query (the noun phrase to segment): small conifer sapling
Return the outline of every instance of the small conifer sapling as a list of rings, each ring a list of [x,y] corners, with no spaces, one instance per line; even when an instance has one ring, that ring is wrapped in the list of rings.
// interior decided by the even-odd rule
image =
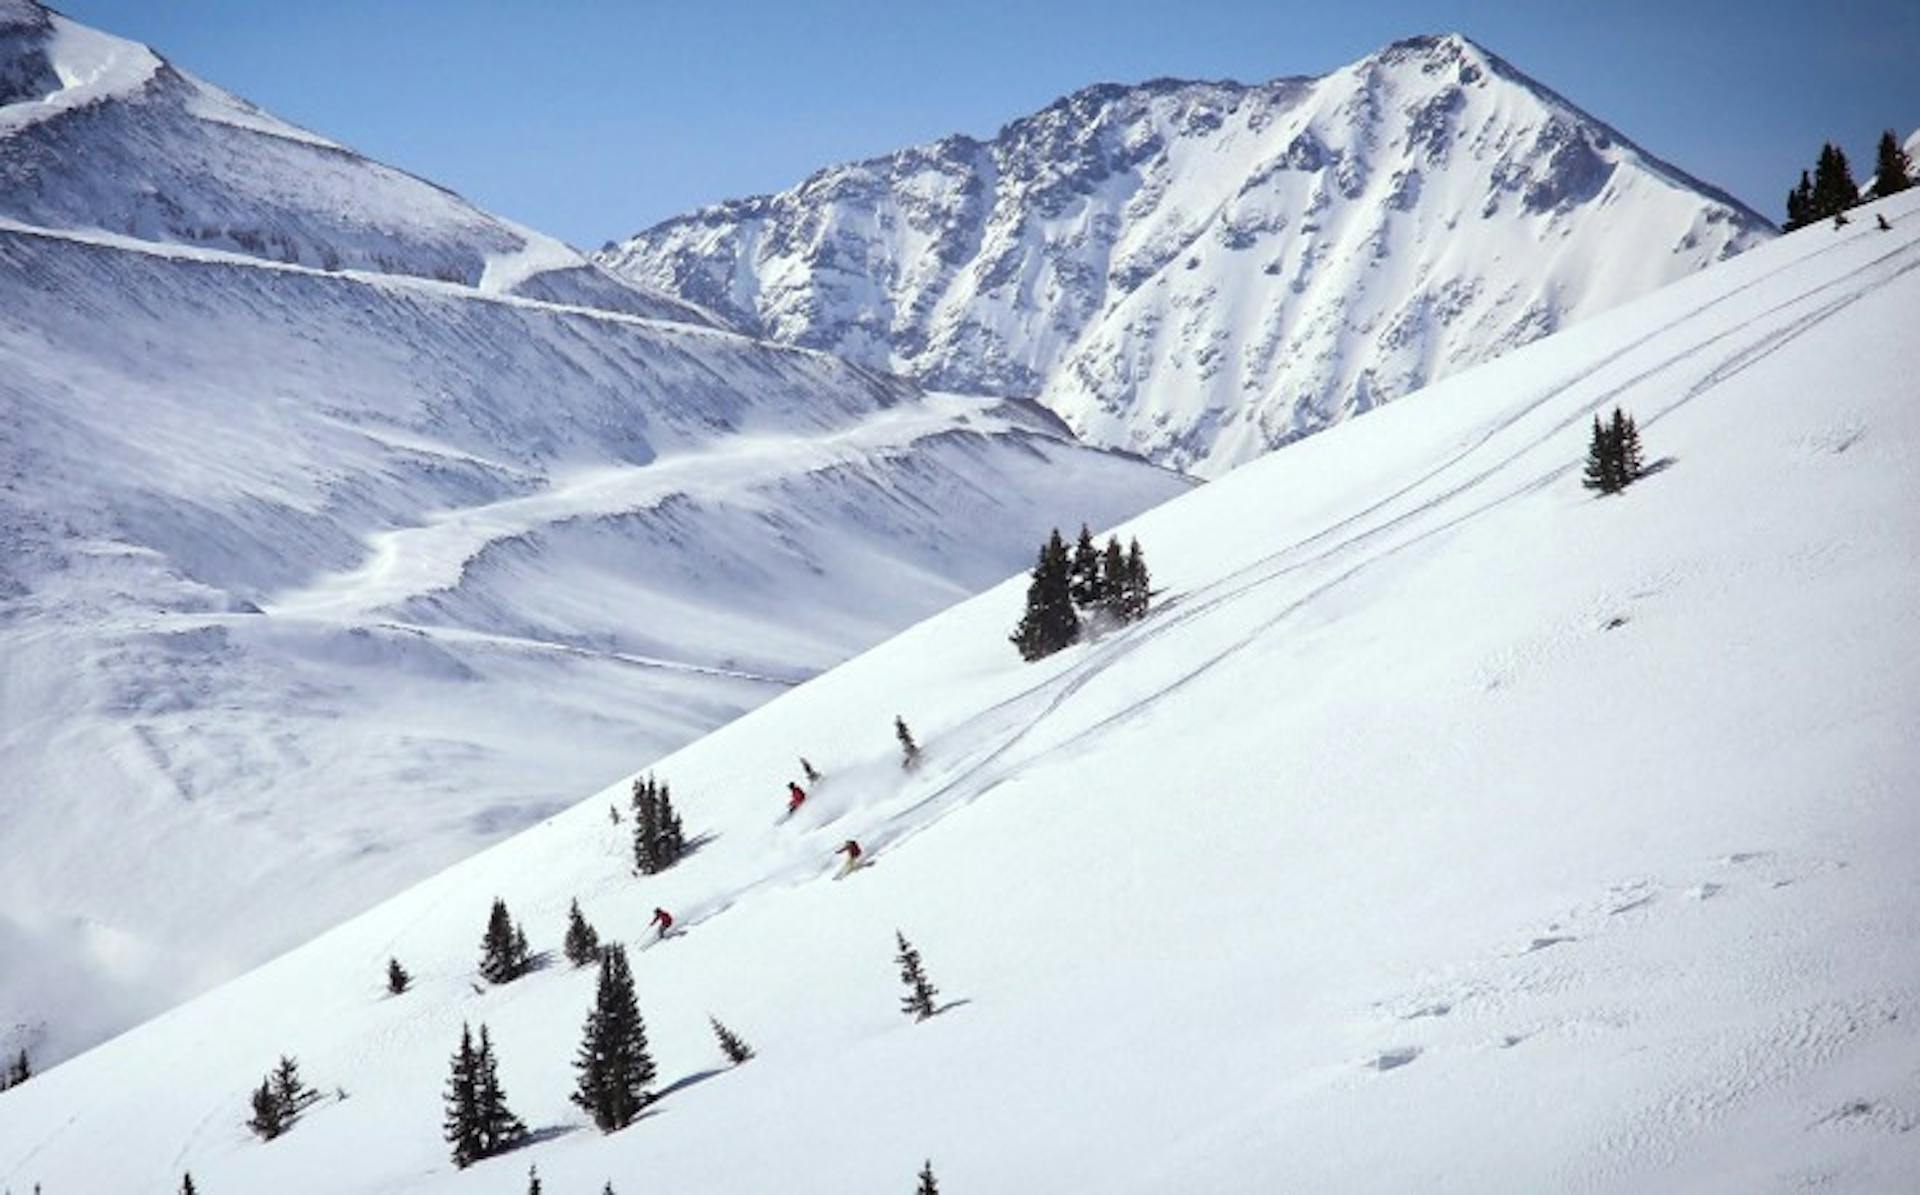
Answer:
[[[916,1189],[916,1195],[938,1195],[938,1188],[936,1179],[931,1167],[930,1159],[927,1159],[918,1175],[918,1185]]]
[[[411,975],[396,958],[390,958],[387,969],[387,989],[390,994],[395,995],[401,994],[408,990],[411,982]]]
[[[731,1064],[738,1065],[755,1057],[755,1052],[745,1041],[710,1013],[710,1024],[721,1049]]]
[[[934,1015],[937,1010],[935,1004],[937,990],[926,975],[919,953],[904,937],[902,932],[896,930],[898,953],[895,960],[899,965],[901,979],[907,990],[902,999],[902,1010],[917,1021],[923,1021]]]
[[[563,944],[564,955],[574,967],[586,966],[598,959],[600,947],[597,931],[586,921],[576,898],[570,906],[569,921]]]

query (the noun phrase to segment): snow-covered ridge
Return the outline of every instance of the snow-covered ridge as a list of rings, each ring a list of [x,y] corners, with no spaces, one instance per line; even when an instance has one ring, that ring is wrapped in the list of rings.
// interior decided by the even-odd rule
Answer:
[[[654,765],[703,847],[659,877],[632,875],[618,783],[246,976],[0,1097],[0,1185],[165,1191],[190,1169],[201,1189],[424,1195],[517,1188],[536,1164],[547,1190],[839,1191],[902,1188],[930,1156],[945,1189],[1163,1191],[1899,1191],[1920,1183],[1913,1072],[1920,1055],[1920,877],[1910,860],[1920,812],[1910,797],[1919,636],[1920,508],[1910,501],[1920,413],[1908,394],[1920,347],[1905,331],[1920,294],[1920,192],[1877,204],[1894,227],[1809,228],[1243,469],[1133,520],[1163,590],[1149,619],[1026,666],[1003,639],[1022,601],[1019,577],[929,620]],[[478,929],[496,895],[550,949],[576,897],[604,937],[629,942],[664,1099],[638,1124],[604,1137],[569,1103],[574,1047],[595,979],[558,963],[501,988],[474,977]],[[538,1135],[524,1150],[456,1172],[438,1132],[447,1057],[464,1021],[490,1026],[510,1103]],[[1578,485],[1588,421],[1618,403],[1638,415],[1655,470],[1619,497],[1597,499]],[[241,1128],[246,1090],[279,1053],[296,1053],[310,1082],[347,1090],[264,1147]],[[913,938],[950,1009],[922,1025],[900,1017],[891,954],[896,926]],[[719,1070],[706,1016],[716,1012],[760,1051],[746,1066]],[[800,753],[827,773],[797,818],[775,821]],[[900,713],[925,749],[920,768],[903,772],[890,726]],[[853,836],[874,865],[835,883],[833,848]],[[647,945],[653,906],[676,912],[685,936]],[[410,967],[414,989],[389,999],[380,985],[389,956]]]
[[[717,205],[655,226],[598,258],[622,275],[678,294],[770,337],[901,370],[939,387],[1037,397],[1086,437],[1210,475],[1730,255],[1772,235],[1768,222],[1724,194],[1665,164],[1467,38],[1411,38],[1321,78],[1285,78],[1258,85],[1167,80],[1085,88],[983,140],[960,136],[818,173],[787,192]]]
[[[26,0],[15,0],[0,21],[0,216],[55,229],[109,231],[161,243],[205,246],[328,269],[377,270],[705,324],[716,322],[710,313],[611,276],[558,240],[478,210],[452,193],[284,121],[175,67],[144,45],[78,24]]]

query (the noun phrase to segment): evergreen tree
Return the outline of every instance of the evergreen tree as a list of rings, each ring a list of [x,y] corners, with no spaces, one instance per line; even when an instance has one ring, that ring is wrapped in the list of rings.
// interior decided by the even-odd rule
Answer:
[[[33,1074],[27,1050],[23,1046],[9,1065],[4,1076],[0,1078],[0,1091],[25,1083]]]
[[[1010,638],[1026,661],[1033,661],[1048,656],[1078,640],[1080,628],[1072,593],[1072,567],[1064,541],[1056,528],[1047,542],[1041,549],[1032,572],[1023,617]]]
[[[916,767],[919,761],[921,752],[902,716],[896,715],[895,732],[903,752],[903,768],[910,770]]]
[[[319,1098],[319,1093],[304,1083],[299,1074],[297,1061],[292,1057],[283,1055],[269,1076],[274,1096],[289,1119]]]
[[[498,1078],[497,1063],[487,1026],[483,1024],[479,1034],[478,1067],[476,1077],[476,1094],[480,1117],[481,1140],[484,1148],[484,1156],[491,1156],[520,1144],[528,1133],[523,1122],[508,1109],[504,1091]]]
[[[1610,434],[1616,445],[1616,465],[1622,488],[1640,479],[1645,473],[1643,452],[1637,426],[1632,416],[1615,407]]]
[[[263,1078],[261,1085],[252,1093],[251,1100],[253,1114],[247,1123],[249,1128],[264,1141],[272,1141],[285,1131],[287,1120],[287,1111],[274,1091],[269,1078]]]
[[[637,1005],[632,977],[624,948],[614,944],[603,951],[594,1007],[589,1011],[575,1065],[579,1080],[572,1101],[590,1114],[601,1131],[610,1133],[628,1125],[652,1099],[648,1087],[656,1075],[649,1053],[645,1027]]]
[[[482,977],[495,984],[506,984],[526,973],[530,965],[530,956],[524,933],[513,922],[503,899],[495,898],[482,944],[482,958],[478,969]]]
[[[1912,175],[1913,164],[1901,146],[1892,130],[1885,130],[1878,144],[1876,156],[1876,176],[1873,187],[1874,197],[1886,197],[1908,189],[1913,184]]]
[[[907,990],[907,995],[902,998],[903,1011],[917,1020],[925,1020],[936,1013],[934,1001],[938,991],[925,974],[918,951],[908,943],[901,931],[895,931],[899,952],[895,960],[900,966],[901,979]]]
[[[527,1195],[542,1195],[542,1185],[537,1173],[537,1167],[530,1165],[528,1175],[529,1180],[528,1184]]]
[[[1618,491],[1621,486],[1616,467],[1617,449],[1611,433],[1596,412],[1593,421],[1589,449],[1583,473],[1583,487],[1605,494],[1610,494]]]
[[[409,988],[411,981],[411,976],[396,958],[390,958],[387,970],[387,987],[390,994],[397,995],[403,993]]]
[[[444,1136],[451,1147],[452,1159],[457,1168],[464,1168],[485,1156],[478,1082],[480,1062],[469,1025],[463,1024],[461,1041],[451,1061],[451,1074],[444,1095],[445,1113],[443,1123]]]
[[[1837,216],[1859,202],[1859,189],[1853,178],[1844,152],[1836,145],[1828,143],[1823,146],[1814,174],[1808,215],[1812,221]]]
[[[1113,623],[1125,622],[1124,608],[1126,604],[1128,571],[1125,553],[1116,535],[1110,537],[1102,553],[1101,563],[1102,577],[1102,599],[1101,608]]]
[[[684,851],[684,837],[679,816],[672,807],[669,787],[648,777],[634,781],[633,791],[635,864],[642,874],[656,874],[675,863]]]
[[[919,1183],[915,1195],[938,1195],[937,1183],[931,1167],[930,1159],[927,1159],[918,1175]]]
[[[576,898],[570,906],[569,923],[565,934],[563,947],[566,958],[576,967],[584,966],[594,961],[599,955],[600,946],[597,931],[585,920]]]
[[[723,1053],[733,1065],[738,1065],[754,1057],[754,1052],[748,1044],[715,1017],[710,1014],[709,1020]]]
[[[1100,555],[1088,526],[1084,522],[1071,558],[1069,587],[1071,599],[1076,606],[1088,610],[1096,608],[1104,596],[1104,581],[1100,567]]]
[[[1145,561],[1143,551],[1137,539],[1132,539],[1129,545],[1125,571],[1125,582],[1121,607],[1122,619],[1127,622],[1138,621],[1148,613],[1151,591],[1151,577]]]
[[[1787,200],[1787,221],[1784,227],[1784,231],[1791,231],[1812,222],[1812,186],[1808,173],[1803,170],[1798,185],[1789,192]]]
[[[197,1195],[197,1189],[195,1185],[190,1172],[183,1173],[183,1179],[180,1191],[180,1195]]]

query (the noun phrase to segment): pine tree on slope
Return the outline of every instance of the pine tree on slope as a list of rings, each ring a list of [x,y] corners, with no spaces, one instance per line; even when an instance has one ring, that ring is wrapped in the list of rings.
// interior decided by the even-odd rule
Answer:
[[[498,1077],[498,1063],[492,1045],[488,1028],[484,1023],[480,1028],[476,1090],[480,1114],[481,1136],[486,1156],[500,1153],[521,1143],[527,1136],[526,1126],[507,1106],[505,1094]]]
[[[1138,538],[1130,540],[1126,564],[1124,595],[1122,602],[1123,621],[1132,622],[1144,618],[1148,612],[1151,592],[1151,579]]]
[[[1083,524],[1071,558],[1069,588],[1070,598],[1075,605],[1083,609],[1093,609],[1099,604],[1104,594],[1104,581],[1100,568],[1100,555],[1087,524]]]
[[[180,1190],[180,1195],[197,1195],[197,1189],[195,1185],[190,1172],[184,1172],[182,1183]]]
[[[1072,569],[1065,544],[1056,528],[1040,551],[1031,575],[1023,616],[1010,638],[1024,659],[1030,662],[1046,657],[1077,641],[1080,629],[1072,594]]]
[[[1789,192],[1787,200],[1787,220],[1783,227],[1783,231],[1792,231],[1811,223],[1813,219],[1812,185],[1808,172],[1803,170],[1798,184]]]
[[[1101,565],[1102,575],[1102,599],[1100,608],[1112,623],[1117,624],[1124,622],[1127,593],[1127,564],[1124,550],[1116,536],[1111,535],[1102,553]]]
[[[1645,473],[1643,452],[1637,426],[1632,416],[1616,407],[1613,417],[1612,438],[1616,446],[1616,465],[1622,489],[1640,479]]]
[[[530,957],[524,933],[514,924],[503,899],[495,898],[482,944],[482,958],[478,969],[482,977],[495,984],[505,984],[523,975],[529,969]]]
[[[1873,186],[1873,195],[1879,199],[1907,190],[1913,184],[1912,175],[1913,164],[1899,143],[1892,130],[1885,130],[1878,144],[1876,155],[1876,176]]]
[[[1622,486],[1616,463],[1618,450],[1612,433],[1596,412],[1593,421],[1589,449],[1583,473],[1583,487],[1605,494],[1616,493]]]
[[[319,1098],[319,1093],[304,1083],[299,1074],[297,1061],[293,1057],[282,1055],[270,1076],[273,1093],[287,1117],[291,1118]]]
[[[542,1185],[537,1173],[537,1167],[530,1164],[528,1174],[529,1180],[528,1184],[527,1195],[542,1195]]]
[[[680,818],[672,807],[669,787],[649,777],[635,780],[633,788],[634,848],[636,866],[642,874],[657,874],[676,862],[684,851],[684,839]]]
[[[916,1195],[938,1195],[938,1187],[931,1165],[930,1159],[927,1159],[918,1175],[919,1182],[916,1191]]]
[[[576,967],[582,967],[596,960],[600,949],[597,931],[585,920],[576,898],[570,905],[569,922],[564,939],[563,948],[566,958]]]
[[[903,1012],[923,1022],[937,1012],[934,1001],[938,991],[926,975],[918,951],[904,938],[904,934],[897,930],[896,937],[899,951],[895,960],[900,966],[900,976],[908,992],[902,999]]]
[[[264,1141],[274,1140],[285,1131],[287,1115],[286,1110],[272,1089],[271,1080],[264,1077],[261,1084],[251,1095],[253,1114],[247,1123],[249,1129]]]
[[[731,1064],[738,1065],[754,1057],[755,1053],[747,1043],[710,1013],[709,1021],[721,1049]]]
[[[572,1101],[591,1115],[597,1127],[607,1134],[627,1126],[652,1099],[648,1089],[656,1070],[649,1054],[645,1027],[638,1008],[625,948],[613,945],[603,949],[595,1002],[585,1022],[581,1045],[574,1064],[579,1077]]]
[[[479,1060],[469,1025],[463,1024],[461,1041],[451,1061],[451,1071],[444,1097],[445,1113],[443,1123],[444,1136],[451,1147],[452,1159],[457,1168],[463,1168],[486,1156],[484,1144],[478,1086]]]
[[[1815,169],[1812,188],[1810,216],[1814,221],[1839,215],[1859,202],[1859,188],[1852,176],[1844,151],[1832,143],[1827,143],[1823,147]]]
[[[387,970],[387,988],[390,994],[395,995],[402,994],[409,988],[411,981],[411,976],[399,962],[396,958],[390,958]]]
[[[4,1077],[0,1077],[0,1091],[25,1083],[33,1074],[27,1050],[23,1047],[18,1052],[16,1057],[12,1060]]]

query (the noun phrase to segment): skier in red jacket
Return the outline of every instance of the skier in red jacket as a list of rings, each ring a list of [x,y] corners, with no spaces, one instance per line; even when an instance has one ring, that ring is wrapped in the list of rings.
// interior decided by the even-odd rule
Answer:
[[[673,926],[674,920],[671,914],[663,908],[656,907],[649,927],[657,927],[660,939],[666,937]]]
[[[807,798],[807,793],[795,782],[789,782],[789,800],[787,813],[790,816],[796,812]]]

